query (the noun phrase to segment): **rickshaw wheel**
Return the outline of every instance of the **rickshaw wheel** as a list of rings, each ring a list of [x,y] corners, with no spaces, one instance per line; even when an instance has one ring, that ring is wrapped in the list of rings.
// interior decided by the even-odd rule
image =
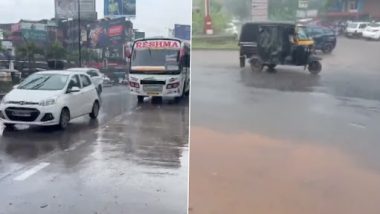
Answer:
[[[320,73],[322,69],[322,66],[320,62],[318,61],[313,61],[308,64],[308,69],[310,73],[316,75]]]
[[[267,71],[271,73],[275,73],[278,71],[274,68],[278,65],[274,64],[269,64],[268,66],[267,64],[268,70]]]
[[[241,57],[240,60],[240,68],[244,68],[245,66],[245,62],[246,64],[245,59],[246,61],[245,57]]]
[[[252,71],[255,72],[261,72],[263,68],[263,64],[261,63],[259,59],[252,59],[250,63]]]

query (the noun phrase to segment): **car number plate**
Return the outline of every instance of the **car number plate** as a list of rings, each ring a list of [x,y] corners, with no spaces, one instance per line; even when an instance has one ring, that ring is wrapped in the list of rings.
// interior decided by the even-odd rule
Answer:
[[[30,117],[31,115],[31,114],[27,112],[23,112],[13,111],[12,114],[13,116],[22,117]]]
[[[147,95],[150,96],[158,96],[159,94],[160,93],[148,92]]]

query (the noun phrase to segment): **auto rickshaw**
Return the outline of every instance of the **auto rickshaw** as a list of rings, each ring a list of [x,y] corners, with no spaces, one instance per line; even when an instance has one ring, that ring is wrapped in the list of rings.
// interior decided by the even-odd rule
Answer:
[[[249,59],[250,64],[253,71],[262,71],[265,66],[268,67],[270,72],[276,72],[275,67],[278,65],[286,65],[303,66],[308,69],[310,73],[317,74],[322,70],[322,66],[320,62],[321,58],[317,57],[313,54],[313,49],[314,43],[313,39],[308,36],[303,26],[292,23],[276,22],[261,22],[257,23],[250,23],[243,25],[242,32],[240,39],[240,63],[241,67],[244,67],[246,59]]]

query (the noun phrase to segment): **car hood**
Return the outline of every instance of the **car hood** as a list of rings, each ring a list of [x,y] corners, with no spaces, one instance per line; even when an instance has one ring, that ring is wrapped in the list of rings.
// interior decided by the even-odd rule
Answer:
[[[35,102],[39,102],[47,99],[54,98],[58,96],[63,92],[61,91],[33,90],[26,90],[18,89],[14,89],[8,93],[5,97],[6,100],[9,101],[16,101]]]

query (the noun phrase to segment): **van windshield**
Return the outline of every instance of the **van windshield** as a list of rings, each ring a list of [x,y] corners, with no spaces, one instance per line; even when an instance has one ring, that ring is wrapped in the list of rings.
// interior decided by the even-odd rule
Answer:
[[[131,63],[131,73],[161,73],[159,74],[166,73],[178,73],[180,69],[179,60],[180,50],[174,49],[157,49],[146,48],[142,49],[135,49],[132,54]]]

